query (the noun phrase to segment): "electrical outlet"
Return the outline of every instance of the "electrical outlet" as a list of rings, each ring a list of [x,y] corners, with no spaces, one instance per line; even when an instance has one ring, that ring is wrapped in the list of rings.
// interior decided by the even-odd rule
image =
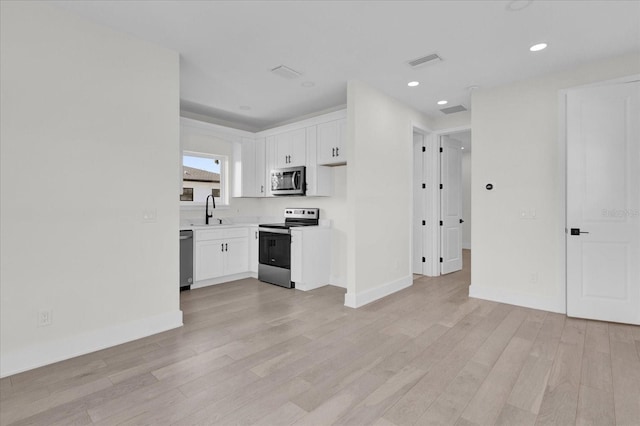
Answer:
[[[48,309],[46,310],[42,310],[38,311],[37,326],[40,327],[48,326],[52,324],[52,309]]]
[[[538,281],[538,273],[536,272],[532,273],[531,273],[530,277],[530,281],[533,283],[537,283]]]

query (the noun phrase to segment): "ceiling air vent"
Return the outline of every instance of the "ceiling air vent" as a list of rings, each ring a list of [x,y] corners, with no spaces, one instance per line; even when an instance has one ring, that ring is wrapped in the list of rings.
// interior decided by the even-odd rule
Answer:
[[[429,63],[433,63],[438,62],[442,60],[443,59],[436,54],[431,54],[426,56],[425,56],[409,61],[408,63],[411,67],[415,68]]]
[[[446,108],[440,109],[441,112],[445,114],[451,114],[464,111],[467,111],[467,108],[462,105],[457,105],[455,106],[448,107]]]
[[[286,66],[282,65],[279,66],[272,69],[271,68],[271,72],[281,77],[289,80],[299,78],[302,74]]]

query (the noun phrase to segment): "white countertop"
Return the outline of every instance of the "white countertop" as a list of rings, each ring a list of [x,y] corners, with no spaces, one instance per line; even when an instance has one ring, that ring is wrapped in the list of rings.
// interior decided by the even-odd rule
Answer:
[[[232,228],[245,227],[258,226],[258,223],[237,223],[233,224],[215,224],[207,225],[201,224],[203,225],[196,224],[185,226],[181,226],[179,230],[194,230],[217,229],[223,229]]]

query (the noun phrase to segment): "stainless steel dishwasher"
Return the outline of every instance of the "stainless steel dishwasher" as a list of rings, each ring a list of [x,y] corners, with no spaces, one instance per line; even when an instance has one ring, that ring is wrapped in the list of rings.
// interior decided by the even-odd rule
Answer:
[[[193,281],[193,231],[189,230],[180,230],[180,291],[189,290]]]

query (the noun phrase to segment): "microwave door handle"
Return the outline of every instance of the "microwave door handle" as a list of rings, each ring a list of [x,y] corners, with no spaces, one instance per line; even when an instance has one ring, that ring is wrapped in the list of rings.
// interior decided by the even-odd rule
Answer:
[[[293,185],[294,189],[299,189],[298,183],[299,177],[299,172],[293,172]]]

